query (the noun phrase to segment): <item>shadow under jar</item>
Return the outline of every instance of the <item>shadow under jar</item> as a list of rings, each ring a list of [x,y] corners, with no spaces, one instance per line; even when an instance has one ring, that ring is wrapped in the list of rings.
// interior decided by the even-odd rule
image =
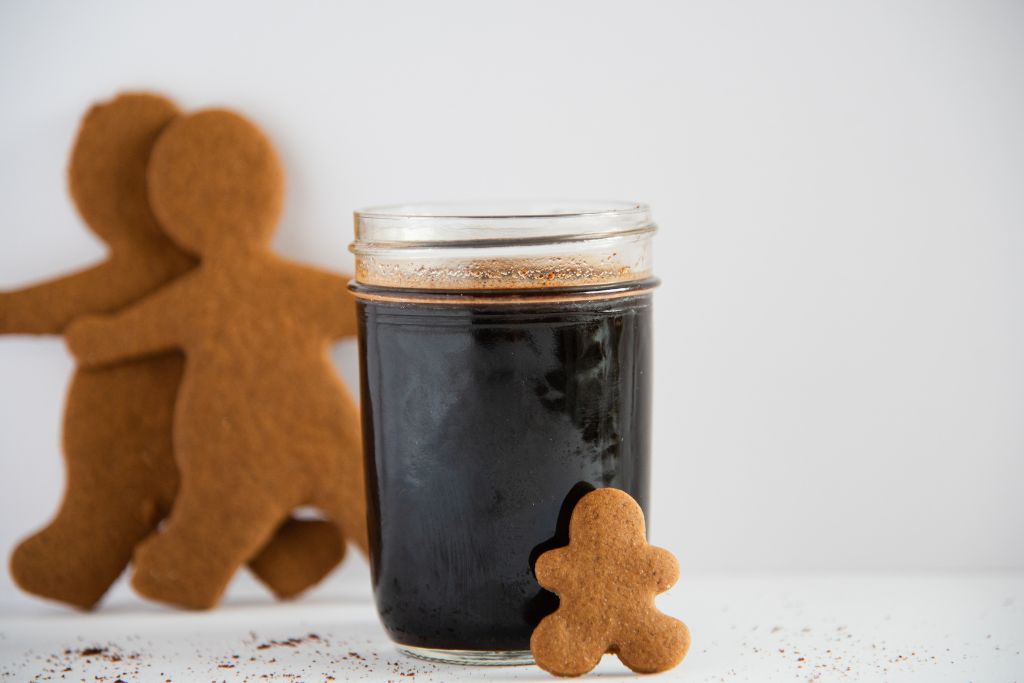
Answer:
[[[557,598],[537,585],[532,566],[541,552],[567,543],[568,514],[579,497],[596,487],[625,489],[648,511],[651,392],[651,293],[657,282],[651,273],[651,239],[655,230],[647,206],[627,203],[564,202],[517,205],[434,204],[373,208],[355,214],[356,277],[351,286],[358,305],[362,415],[367,479],[370,558],[376,603],[384,626],[403,652],[422,657],[469,664],[530,663],[529,642],[534,625],[558,606]]]

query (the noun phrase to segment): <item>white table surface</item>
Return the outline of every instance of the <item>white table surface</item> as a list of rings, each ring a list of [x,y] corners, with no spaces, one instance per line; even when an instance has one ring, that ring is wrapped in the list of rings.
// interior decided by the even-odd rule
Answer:
[[[686,577],[658,602],[663,610],[689,623],[694,643],[687,658],[677,669],[651,679],[687,681],[1024,681],[1024,575],[882,576],[780,576]],[[335,574],[329,581],[296,603],[274,603],[246,576],[235,582],[223,607],[207,613],[178,612],[137,600],[123,584],[118,586],[97,613],[85,614],[42,603],[7,604],[0,615],[0,681],[228,681],[391,681],[395,682],[553,680],[536,667],[472,668],[421,662],[395,652],[378,622],[369,591],[366,567],[357,559]],[[606,657],[593,674],[606,681],[637,680],[614,657]],[[98,654],[87,655],[90,648],[105,648]]]

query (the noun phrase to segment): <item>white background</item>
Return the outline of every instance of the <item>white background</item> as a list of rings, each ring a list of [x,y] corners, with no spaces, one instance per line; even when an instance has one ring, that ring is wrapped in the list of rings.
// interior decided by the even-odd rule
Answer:
[[[655,264],[665,283],[657,295],[654,540],[677,553],[686,572],[1024,569],[1024,3],[960,2],[617,3],[577,2],[454,3],[200,2],[146,3],[5,2],[0,8],[0,288],[13,288],[95,262],[104,251],[75,216],[62,176],[78,119],[90,103],[127,88],[168,93],[187,109],[223,104],[244,112],[270,132],[285,162],[289,181],[286,211],[274,246],[288,256],[340,270],[350,269],[351,210],[367,204],[423,200],[546,197],[624,198],[650,202],[660,226]],[[61,493],[60,416],[71,363],[59,339],[0,337],[0,551],[48,519]],[[0,577],[0,604],[21,601],[6,574]],[[352,345],[337,352],[344,376],[352,378]]]

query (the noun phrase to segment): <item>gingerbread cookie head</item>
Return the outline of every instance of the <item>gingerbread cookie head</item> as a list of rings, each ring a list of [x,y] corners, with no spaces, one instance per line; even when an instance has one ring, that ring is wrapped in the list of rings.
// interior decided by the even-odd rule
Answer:
[[[539,584],[559,595],[559,608],[541,621],[531,637],[531,648],[537,665],[556,676],[578,676],[590,671],[605,653],[614,653],[631,669],[640,673],[653,673],[668,670],[680,662],[689,648],[689,631],[683,623],[658,611],[654,603],[655,596],[671,587],[678,578],[678,563],[669,552],[646,544],[643,510],[627,493],[616,489],[606,488],[593,491],[582,498],[572,513],[569,529],[569,545],[545,553],[538,558],[535,571]]]
[[[147,167],[154,142],[164,129],[179,112],[173,102],[157,95],[138,93],[120,95],[110,101],[93,106],[83,119],[71,157],[68,172],[70,191],[80,215],[94,233],[113,246],[163,236],[148,202],[146,181]]]
[[[166,231],[181,247],[195,254],[206,255],[220,251],[263,247],[269,242],[280,214],[283,200],[283,170],[271,143],[257,127],[239,115],[225,110],[208,110],[179,118],[166,129],[154,148],[148,171],[149,196],[154,211]]]

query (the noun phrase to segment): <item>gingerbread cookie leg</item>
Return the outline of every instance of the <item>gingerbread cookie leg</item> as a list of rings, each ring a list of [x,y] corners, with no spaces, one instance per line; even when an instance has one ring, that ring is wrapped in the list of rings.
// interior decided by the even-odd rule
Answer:
[[[343,559],[345,552],[345,543],[335,523],[323,521],[288,519],[277,529],[272,540],[248,563],[251,570],[278,598],[285,599],[294,597],[321,580]]]
[[[642,637],[620,640],[617,646],[617,653],[621,661],[632,670],[638,673],[655,673],[672,669],[681,662],[689,648],[690,638],[689,630],[682,622],[664,615],[655,615],[656,624],[642,623],[624,630],[640,634],[655,633],[656,637]]]
[[[11,569],[17,584],[30,592],[85,608],[92,607],[119,576],[130,559],[133,546],[150,533],[168,508],[178,482],[172,454],[171,429],[173,403],[184,360],[177,354],[151,360],[131,362],[94,371],[84,370],[77,372],[69,390],[64,428],[64,447],[67,478],[65,498],[55,519],[42,531],[25,540],[12,555]]]
[[[61,507],[47,527],[18,544],[9,563],[14,580],[24,591],[87,609],[95,606],[128,565],[135,545],[151,534],[171,506],[179,482],[171,440],[172,410],[184,360],[178,353],[91,370],[80,370],[74,376],[68,394],[64,426],[65,467],[67,472],[66,493]],[[249,566],[277,597],[292,598],[321,580],[340,562],[345,552],[336,526],[325,522],[289,519]]]
[[[327,443],[318,459],[332,464],[338,468],[337,473],[328,479],[331,485],[320,491],[315,501],[341,529],[346,540],[353,542],[364,554],[368,554],[365,479],[363,460],[359,409],[339,381],[337,387],[343,399],[339,402],[343,408],[338,412],[332,441]],[[333,371],[329,367],[324,373]]]
[[[99,601],[127,564],[134,546],[154,529],[156,520],[145,518],[143,509],[132,509],[131,500],[122,500],[113,505],[104,505],[98,514],[90,509],[96,498],[93,491],[81,488],[69,493],[55,519],[43,530],[19,543],[11,558],[11,573],[16,583],[25,591],[89,610]],[[107,528],[103,535],[85,536],[79,532],[79,519],[88,514],[96,524]]]
[[[538,664],[547,670],[561,676],[571,677],[580,676],[592,670],[600,661],[606,650],[606,635],[595,628],[580,628],[579,624],[556,613],[544,619],[537,627],[531,639],[531,650]]]
[[[230,505],[225,505],[224,482],[208,478],[191,478],[183,473],[181,488],[165,528],[142,543],[135,552],[135,571],[132,581],[133,587],[141,594],[149,598],[193,609],[206,609],[216,604],[236,571],[245,559],[255,557],[287,515],[288,510],[271,496],[261,496],[254,492],[252,496],[230,498]],[[196,453],[197,457],[221,455],[208,453]]]

